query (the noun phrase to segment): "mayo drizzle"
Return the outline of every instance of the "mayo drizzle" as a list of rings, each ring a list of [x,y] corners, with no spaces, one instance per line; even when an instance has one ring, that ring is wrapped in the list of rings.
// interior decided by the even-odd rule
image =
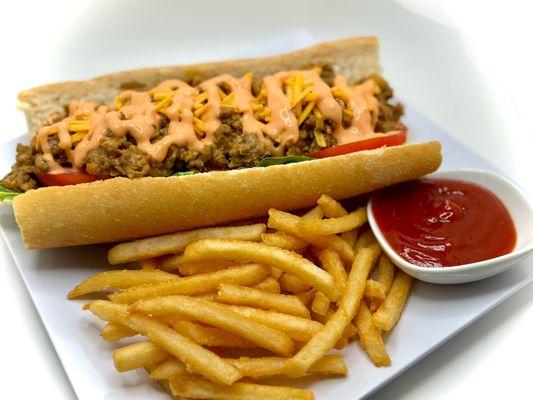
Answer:
[[[172,145],[201,152],[205,145],[213,144],[215,132],[221,124],[219,117],[222,104],[219,85],[225,83],[234,95],[231,105],[241,116],[243,132],[255,134],[261,142],[267,145],[273,155],[283,155],[287,144],[297,142],[299,138],[298,120],[289,98],[284,91],[284,84],[293,77],[300,76],[312,86],[312,91],[316,96],[316,107],[323,117],[333,122],[335,128],[333,134],[339,145],[375,136],[374,128],[378,113],[378,101],[374,95],[376,84],[371,78],[358,85],[349,86],[346,77],[339,76],[335,78],[335,86],[345,92],[349,99],[345,107],[354,114],[350,127],[344,128],[342,122],[343,110],[336,100],[330,87],[323,81],[315,70],[295,70],[282,72],[262,78],[267,94],[267,106],[271,112],[270,122],[265,123],[255,118],[252,106],[255,98],[252,92],[252,77],[247,75],[240,79],[227,74],[218,76],[202,83],[196,88],[180,80],[166,80],[149,92],[126,91],[118,96],[126,102],[118,111],[103,104],[99,106],[93,103],[70,102],[68,117],[51,125],[42,127],[37,132],[36,147],[42,151],[44,159],[50,167],[50,173],[60,173],[66,170],[54,159],[48,140],[49,135],[57,134],[60,148],[64,150],[68,160],[74,168],[81,168],[88,153],[98,147],[103,136],[109,131],[118,137],[132,136],[141,151],[150,155],[157,161],[163,161]],[[202,118],[205,128],[205,134],[198,134],[194,127],[194,112],[195,100],[200,94],[200,90],[207,93],[207,106]],[[88,127],[82,139],[73,144],[70,126],[84,120]],[[152,92],[170,92],[172,100],[166,107],[160,108],[152,97]],[[152,142],[151,138],[163,122],[163,115],[169,119],[166,135]]]

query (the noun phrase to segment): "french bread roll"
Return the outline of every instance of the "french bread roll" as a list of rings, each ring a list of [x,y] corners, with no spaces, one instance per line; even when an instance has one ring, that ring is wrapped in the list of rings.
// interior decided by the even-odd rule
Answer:
[[[437,169],[441,162],[440,145],[437,141],[379,149],[286,165],[204,173],[178,177],[129,179],[119,178],[72,186],[39,188],[17,196],[13,202],[15,216],[27,248],[33,249],[80,245],[133,239],[222,223],[265,214],[272,207],[283,210],[291,210],[312,205],[324,193],[338,199],[343,199],[427,174]],[[225,73],[239,76],[252,71],[257,78],[280,71],[329,64],[337,75],[345,75],[351,84],[380,72],[378,57],[378,41],[374,37],[347,39],[323,43],[310,48],[279,56],[193,65],[141,69],[111,74],[83,82],[67,82],[48,85],[24,91],[19,95],[20,107],[26,114],[30,135],[50,114],[63,111],[65,105],[74,100],[111,104],[115,96],[127,89],[146,90],[167,79],[204,80]]]
[[[416,178],[436,170],[441,163],[440,142],[419,143],[359,152],[340,156],[285,165],[227,171],[220,171],[170,178],[143,178],[137,179],[117,178],[85,184],[60,187],[47,187],[29,191],[15,198],[13,204],[16,219],[27,247],[31,249],[79,245],[133,239],[211,225],[266,214],[269,208],[290,210],[313,205],[322,194],[327,194],[336,199],[342,199],[368,192],[396,183]]]

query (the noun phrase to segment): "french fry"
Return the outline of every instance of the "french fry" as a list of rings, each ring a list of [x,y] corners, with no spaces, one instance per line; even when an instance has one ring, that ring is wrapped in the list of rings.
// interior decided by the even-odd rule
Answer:
[[[288,359],[280,357],[263,357],[257,358],[241,357],[237,359],[224,359],[228,362],[240,370],[244,376],[254,379],[258,379],[278,375],[282,375],[287,363]],[[326,355],[310,367],[308,373],[312,374],[338,376],[345,376],[348,371],[343,359],[340,355]],[[183,363],[178,360],[172,359],[163,362],[153,369],[149,375],[155,380],[167,379],[178,376],[190,376]]]
[[[318,203],[324,211],[324,215],[328,218],[336,218],[344,216],[348,214],[344,207],[338,202],[332,198],[326,195],[322,195],[320,199],[319,197]],[[341,237],[351,248],[355,245],[357,238],[357,229],[352,230],[341,233]]]
[[[394,277],[394,264],[383,254],[380,258],[377,269],[376,274],[376,281],[384,285],[385,289],[385,295],[387,295],[389,291],[393,281]],[[371,312],[375,312],[381,303],[381,301],[377,299],[372,299],[369,306]]]
[[[108,254],[108,260],[112,265],[121,263],[125,263],[170,254],[176,254],[184,250],[188,244],[201,239],[212,238],[221,238],[242,240],[259,241],[266,228],[264,224],[249,225],[232,227],[225,227],[205,228],[148,238],[120,244],[113,247]]]
[[[386,289],[385,285],[372,279],[368,279],[366,284],[364,296],[369,298],[382,300],[385,299],[386,293]]]
[[[320,315],[326,315],[326,314],[329,309],[330,304],[330,300],[322,293],[320,292],[316,292],[311,306],[312,311]]]
[[[374,324],[372,315],[365,301],[361,301],[358,311],[355,318],[355,322],[361,345],[373,363],[378,367],[390,365],[391,361],[383,342],[381,335],[379,331]]]
[[[346,209],[337,201],[329,196],[324,194],[319,198],[317,202],[323,211],[325,216],[328,218],[334,218],[343,216],[347,214]]]
[[[296,293],[306,291],[312,288],[312,285],[293,275],[289,273],[283,273],[279,279],[280,288],[285,292]]]
[[[179,279],[178,276],[163,271],[153,270],[112,270],[96,274],[86,279],[69,292],[68,298],[71,299],[91,293],[104,291],[112,289],[123,289],[144,284],[147,284]]]
[[[341,350],[345,348],[347,346],[348,342],[347,338],[343,336],[336,342],[336,343],[334,347],[337,350]]]
[[[338,253],[333,250],[329,249],[318,249],[314,248],[318,251],[314,251],[314,253],[320,261],[322,266],[333,278],[340,292],[343,293],[345,288],[348,277],[346,270]]]
[[[265,325],[241,316],[230,309],[229,306],[196,298],[185,296],[167,296],[141,300],[133,305],[132,309],[138,312],[151,315],[163,315],[176,314],[194,318],[199,321],[238,335],[262,347],[284,356],[291,355],[293,348],[293,342],[287,334],[269,327]]]
[[[270,272],[270,276],[274,278],[275,279],[279,279],[282,274],[283,274],[283,270],[280,269],[274,266],[269,266]]]
[[[149,258],[147,259],[139,260],[139,264],[141,269],[144,270],[155,270],[159,269],[160,261],[158,258]]]
[[[246,285],[252,285],[257,283],[267,277],[268,270],[260,265],[255,264],[245,265],[246,266],[235,267],[209,273],[195,275],[157,284],[150,284],[134,287],[113,294],[109,297],[112,301],[120,303],[132,303],[140,299],[145,298],[178,294],[189,294],[187,295],[208,293],[216,290],[221,283],[228,282]]]
[[[346,242],[339,237],[335,235],[322,236],[316,235],[303,235],[299,228],[300,221],[303,221],[301,217],[277,210],[271,209],[269,212],[268,227],[282,231],[300,238],[320,248],[330,248],[338,252],[343,260],[351,263],[354,259],[354,251]]]
[[[169,384],[171,391],[174,396],[180,396],[188,398],[224,400],[249,400],[254,399],[277,400],[284,400],[288,399],[295,400],[315,400],[312,392],[300,389],[286,387],[270,386],[248,383],[236,383],[230,386],[224,386],[202,379],[186,377],[173,377],[169,379]]]
[[[226,385],[229,385],[241,378],[241,373],[234,367],[212,352],[195,343],[192,339],[182,335],[157,320],[138,314],[130,314],[127,319],[127,325],[145,336],[152,342],[185,363],[190,371],[206,377],[212,381]]]
[[[192,339],[197,343],[204,346],[225,347],[248,348],[255,348],[257,346],[251,342],[246,340],[239,336],[218,328],[204,326],[188,321],[175,318],[170,320],[170,326],[180,333]]]
[[[147,337],[151,342],[186,364],[191,371],[217,382],[228,385],[240,379],[241,375],[234,367],[224,361],[214,353],[202,347],[188,337],[181,334],[159,321],[140,314],[131,314],[127,305],[114,303],[102,300],[97,300],[88,304],[87,308],[101,319],[121,324]]]
[[[412,277],[401,271],[399,271],[394,280],[387,296],[381,305],[373,315],[374,324],[378,327],[386,331],[390,331],[396,324],[402,312],[408,297],[412,282]]]
[[[225,359],[240,370],[243,375],[250,378],[257,379],[271,376],[282,375],[289,359],[278,357],[265,357],[257,358],[241,357],[237,359]],[[326,355],[310,367],[308,373],[312,374],[333,375],[342,376],[347,374],[347,368],[341,356],[337,355]]]
[[[271,328],[284,332],[292,339],[296,341],[306,341],[312,338],[314,334],[320,330],[323,325],[319,322],[295,316],[272,311],[268,311],[244,306],[231,306],[227,305],[234,312],[244,317],[270,327]]]
[[[295,293],[293,294],[301,300],[304,305],[309,306],[309,305],[314,298],[314,295],[316,291],[315,289],[309,289],[309,290],[301,292]]]
[[[123,325],[115,323],[109,322],[111,323],[106,324],[103,329],[101,335],[104,340],[113,342],[118,341],[122,339],[127,337],[131,337],[137,335],[137,332]]]
[[[158,346],[148,341],[143,341],[135,343],[113,350],[113,358],[116,370],[120,372],[124,372],[140,368],[144,368],[148,366],[168,360],[172,356]]]
[[[283,249],[270,247],[260,243],[249,242],[233,240],[209,239],[204,239],[191,244],[186,248],[184,253],[187,258],[192,261],[213,258],[218,259],[222,258],[246,262],[257,262],[266,265],[273,265],[300,278],[309,282],[316,288],[324,293],[333,301],[337,299],[339,294],[332,277],[325,271],[321,269],[308,260],[296,253]]]
[[[310,318],[309,310],[297,297],[289,295],[268,292],[258,289],[231,284],[223,283],[219,287],[217,300],[221,302],[228,304],[250,306],[263,309],[276,311],[288,314],[299,316],[305,318]]]
[[[303,376],[310,366],[324,356],[328,351],[332,349],[342,336],[346,327],[354,317],[357,311],[363,295],[366,282],[368,276],[374,260],[372,258],[373,254],[370,249],[361,249],[356,256],[349,276],[344,294],[340,299],[338,309],[319,332],[313,336],[298,353],[291,358],[287,365],[286,372],[291,375],[298,376]]]
[[[270,276],[269,276],[262,281],[251,287],[273,293],[280,293],[281,290],[279,282],[274,278]]]
[[[164,361],[160,364],[150,371],[150,377],[155,380],[159,380],[168,379],[172,377],[179,376],[190,376],[190,374],[187,370],[185,364],[178,360],[174,359],[169,359],[171,360]]]
[[[238,266],[238,264],[231,262],[224,261],[218,262],[209,261],[209,262],[192,263],[180,265],[178,268],[179,274],[182,276],[188,276],[206,273],[219,271],[225,269],[233,267]]]
[[[301,218],[307,220],[321,219],[324,217],[324,213],[320,205],[317,205],[302,216]]]
[[[355,229],[367,222],[366,210],[362,207],[355,211],[341,217],[316,220],[301,220],[298,225],[298,229],[301,234],[305,236],[308,235],[317,235],[324,236],[342,233]]]
[[[313,313],[313,318],[323,324],[326,324],[331,318],[335,313],[335,311],[330,308],[325,315],[321,315],[319,314]],[[342,336],[348,339],[350,339],[354,338],[357,332],[357,330],[354,324],[353,323],[349,323],[344,330],[344,331]]]
[[[266,233],[262,234],[262,242],[267,245],[274,247],[277,247],[289,250],[298,251],[305,248],[310,245],[303,240],[295,237],[286,233],[280,231],[273,233]]]

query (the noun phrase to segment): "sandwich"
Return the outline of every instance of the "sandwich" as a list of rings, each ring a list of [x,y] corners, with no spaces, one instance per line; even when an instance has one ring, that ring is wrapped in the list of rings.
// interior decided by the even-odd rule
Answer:
[[[290,210],[311,206],[323,194],[343,199],[427,174],[437,169],[441,161],[439,142],[405,144],[408,129],[402,122],[403,106],[393,99],[393,91],[381,76],[378,59],[378,42],[376,38],[354,38],[325,43],[281,56],[184,66],[142,69],[112,74],[82,82],[65,82],[32,89],[19,94],[20,108],[25,112],[31,137],[28,144],[18,144],[15,165],[1,182],[3,197],[12,200],[15,216],[27,248],[45,248],[107,242],[138,238],[233,221],[263,215],[271,208]]]

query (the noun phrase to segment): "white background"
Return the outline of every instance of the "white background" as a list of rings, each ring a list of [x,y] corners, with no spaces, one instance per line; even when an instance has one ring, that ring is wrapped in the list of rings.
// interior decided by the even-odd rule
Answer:
[[[264,0],[260,2],[230,2],[175,2],[77,1],[15,2],[3,10],[0,25],[3,56],[0,62],[0,99],[3,141],[26,132],[22,114],[15,111],[17,93],[25,88],[53,81],[85,78],[120,69],[246,56],[293,48],[295,44],[282,41],[286,31],[303,43],[358,34],[377,34],[381,39],[385,74],[402,99],[497,165],[533,194],[532,163],[528,156],[532,149],[533,71],[531,9],[526,2],[430,1],[415,0],[364,2],[321,1],[301,3]],[[533,290],[531,284],[376,394],[373,398],[444,399],[530,397],[530,360],[533,356],[530,329],[533,324]],[[12,399],[73,399],[74,395],[3,242],[0,246],[0,303],[2,307],[0,337],[2,352],[0,397]]]

